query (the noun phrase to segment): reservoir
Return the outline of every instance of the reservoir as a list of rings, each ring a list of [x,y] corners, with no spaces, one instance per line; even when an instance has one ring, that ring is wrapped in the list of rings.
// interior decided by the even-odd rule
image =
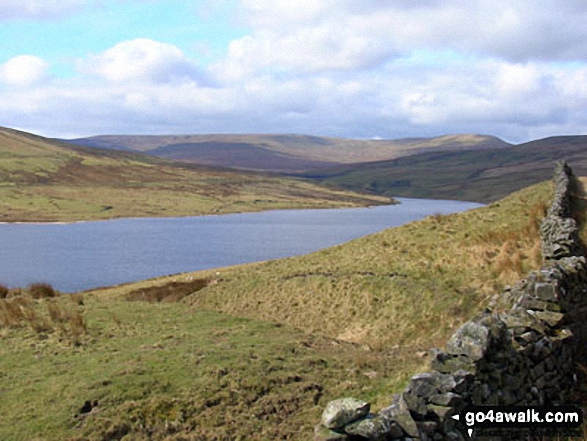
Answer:
[[[448,214],[482,206],[471,202],[397,198],[401,204],[366,208],[338,209],[285,210],[238,214],[176,218],[140,218],[60,224],[0,224],[0,283],[12,287],[23,286],[37,282],[49,283],[62,292],[74,292],[102,286],[112,285],[165,275],[299,255],[335,245],[391,227],[398,226],[437,213]]]

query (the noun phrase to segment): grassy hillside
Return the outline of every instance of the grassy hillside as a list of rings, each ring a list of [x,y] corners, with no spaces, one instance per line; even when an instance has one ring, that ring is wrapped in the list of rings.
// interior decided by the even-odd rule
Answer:
[[[427,367],[426,350],[441,345],[454,329],[485,305],[493,294],[525,272],[540,265],[537,225],[552,194],[550,183],[543,183],[515,194],[495,204],[461,214],[436,216],[306,256],[168,277],[57,298],[35,299],[22,294],[0,301],[0,438],[6,440],[120,439],[129,433],[132,440],[308,440],[327,400],[352,394],[372,401],[376,408],[388,404],[391,392],[399,390],[412,374]]]
[[[450,135],[433,138],[416,138],[393,140],[363,140],[296,135],[187,135],[165,136],[133,136],[111,135],[71,140],[85,146],[146,152],[157,156],[182,160],[195,163],[261,170],[284,171],[291,171],[315,169],[341,164],[385,160],[428,151],[451,151],[469,149],[480,150],[488,148],[507,148],[511,146],[495,137],[476,135]]]
[[[427,347],[442,343],[449,332],[479,309],[494,294],[532,268],[538,268],[541,263],[538,232],[538,226],[551,195],[550,183],[544,183],[514,194],[496,204],[459,214],[431,216],[423,220],[376,234],[306,256],[261,263],[250,266],[200,273],[197,277],[212,278],[216,283],[193,295],[189,302],[199,309],[209,309],[250,318],[277,321],[310,332],[380,348],[393,346],[408,347]]]
[[[135,153],[100,150],[73,146],[22,132],[0,128],[0,221],[63,221],[148,216],[180,216],[290,208],[354,206],[389,203],[389,198],[363,196],[346,191],[334,191],[297,180],[250,173],[184,165]]]
[[[430,152],[401,158],[391,161],[376,162],[368,164],[357,164],[305,174],[311,181],[356,191],[368,191],[374,194],[413,197],[448,199],[456,199],[483,202],[492,202],[512,192],[544,180],[550,179],[554,163],[559,160],[564,159],[571,163],[578,174],[587,174],[587,136],[567,136],[542,139],[508,148],[444,152]]]

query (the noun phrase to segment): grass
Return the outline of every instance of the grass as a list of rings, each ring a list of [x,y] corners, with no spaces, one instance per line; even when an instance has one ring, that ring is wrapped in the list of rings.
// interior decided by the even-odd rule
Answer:
[[[84,295],[83,316],[88,329],[80,344],[72,344],[57,333],[40,333],[28,327],[2,328],[0,343],[0,389],[2,393],[0,424],[0,440],[119,439],[130,433],[133,439],[246,440],[306,439],[327,400],[349,393],[370,397],[380,396],[391,383],[398,385],[407,379],[391,371],[393,357],[381,357],[360,346],[337,342],[278,325],[233,317],[213,312],[193,312],[178,303],[154,303],[130,301],[97,295]],[[86,401],[96,404],[90,412],[82,413]],[[41,311],[46,301],[30,301]],[[409,355],[399,355],[399,359],[414,364]],[[56,302],[67,305],[72,302],[64,296]]]
[[[9,294],[1,305],[23,302],[12,309],[31,311],[48,322],[49,329],[39,330],[24,319],[15,325],[4,323],[0,329],[0,440],[79,440],[127,439],[138,440],[308,440],[327,401],[344,396],[355,396],[371,401],[375,410],[389,404],[391,393],[399,391],[414,372],[427,370],[429,347],[443,346],[448,335],[487,303],[491,296],[529,270],[540,266],[537,224],[552,196],[551,183],[542,183],[489,206],[456,215],[433,215],[419,222],[386,231],[306,256],[188,274],[177,275],[66,296],[37,299]],[[59,311],[77,311],[84,325],[77,338],[67,333],[70,316]]]
[[[196,273],[194,277],[211,278],[218,282],[203,289],[188,299],[193,306],[251,318],[280,322],[310,332],[380,348],[392,346],[426,348],[443,343],[449,333],[479,310],[491,297],[529,271],[540,267],[541,261],[538,226],[552,194],[551,183],[543,183],[515,194],[498,203],[464,213],[445,216],[437,215],[397,228],[391,229],[332,248],[305,256],[226,269]]]
[[[362,195],[343,190],[332,190],[299,180],[259,174],[186,165],[132,153],[108,151],[76,147],[28,134],[7,129],[0,129],[0,221],[70,221],[107,219],[123,217],[171,217],[295,208],[324,208],[375,205],[391,202],[390,198]]]

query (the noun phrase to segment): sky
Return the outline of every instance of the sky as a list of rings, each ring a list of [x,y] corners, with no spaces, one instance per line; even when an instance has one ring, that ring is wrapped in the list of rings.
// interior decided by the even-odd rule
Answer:
[[[51,137],[69,138],[105,134],[285,133],[368,139],[414,137],[464,133],[490,134],[515,143],[551,136],[587,134],[587,1],[578,0],[254,0],[0,0],[0,125]]]

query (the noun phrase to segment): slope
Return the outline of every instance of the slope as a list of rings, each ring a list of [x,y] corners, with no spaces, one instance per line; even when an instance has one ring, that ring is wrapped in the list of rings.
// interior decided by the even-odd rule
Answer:
[[[392,229],[309,255],[219,271],[219,276],[211,272],[203,273],[197,277],[213,277],[216,283],[195,294],[191,300],[198,309],[210,309],[251,318],[278,321],[311,332],[315,332],[335,338],[379,347],[402,346],[433,346],[444,339],[448,332],[480,308],[489,297],[530,269],[539,267],[541,260],[537,227],[551,196],[551,183],[543,183],[514,194],[499,202],[479,209],[447,216],[437,215],[397,228]]]
[[[214,135],[134,136],[114,135],[75,139],[70,141],[83,145],[111,149],[141,151],[163,157],[178,159],[196,163],[262,170],[285,171],[305,170],[345,164],[385,160],[428,151],[449,151],[473,149],[478,150],[489,148],[507,148],[511,145],[495,137],[479,135],[450,135],[433,138],[415,138],[392,140],[364,140],[295,135]]]
[[[183,164],[130,152],[100,150],[76,146],[9,129],[0,129],[0,221],[64,221],[144,216],[179,216],[263,210],[270,209],[369,205],[389,202],[389,198],[364,196],[344,191],[334,191],[296,180],[244,172],[240,172]]]
[[[428,152],[400,158],[395,160],[343,166],[335,169],[321,170],[300,174],[314,182],[319,182],[330,186],[357,191],[367,191],[379,195],[465,200],[483,202],[491,202],[519,189],[550,178],[554,163],[559,160],[564,159],[571,163],[577,174],[587,174],[587,136],[565,136],[544,139],[530,142],[505,149],[491,149],[444,152]]]

